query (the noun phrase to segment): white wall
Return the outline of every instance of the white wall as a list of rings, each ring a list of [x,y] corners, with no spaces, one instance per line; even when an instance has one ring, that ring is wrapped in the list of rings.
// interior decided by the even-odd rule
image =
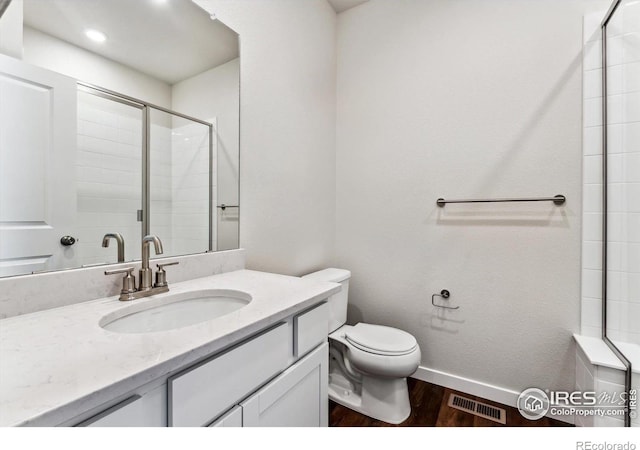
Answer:
[[[28,63],[70,76],[78,80],[93,84],[161,106],[171,108],[171,89],[169,85],[150,76],[137,71],[118,63],[28,27],[24,27],[24,49],[23,60]]]
[[[298,275],[328,265],[332,258],[335,230],[335,13],[325,0],[245,0],[197,0],[196,2],[218,16],[223,22],[240,34],[241,72],[241,187],[240,246],[249,249],[247,264],[248,268]]]
[[[588,8],[605,9],[609,0],[472,1],[468,0],[373,0],[338,16],[337,195],[336,265],[352,270],[350,320],[398,326],[416,335],[422,350],[422,366],[518,392],[527,387],[574,389],[573,333],[578,331],[580,312],[581,123],[582,16]],[[436,198],[462,198],[551,196],[564,193],[569,201],[560,208],[550,203],[461,205],[436,206]],[[442,289],[451,290],[450,304],[461,308],[447,313],[431,306],[430,297]]]

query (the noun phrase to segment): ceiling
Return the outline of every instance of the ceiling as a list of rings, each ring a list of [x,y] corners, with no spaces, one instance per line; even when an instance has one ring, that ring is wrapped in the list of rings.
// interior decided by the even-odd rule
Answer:
[[[340,13],[346,10],[355,7],[369,0],[327,0],[331,5],[336,13]]]
[[[239,54],[238,35],[219,21],[211,19],[208,13],[189,0],[24,0],[24,19],[25,25],[135,69],[170,84],[183,80],[236,58]],[[83,32],[89,28],[99,30],[107,36],[107,41],[99,44],[89,40]]]

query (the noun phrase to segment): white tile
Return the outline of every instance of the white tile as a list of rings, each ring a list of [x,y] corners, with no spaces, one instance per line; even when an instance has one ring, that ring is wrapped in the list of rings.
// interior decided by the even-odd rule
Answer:
[[[624,124],[609,124],[607,128],[607,154],[622,153],[624,149],[623,142]]]
[[[581,323],[587,326],[596,327],[601,325],[602,321],[602,303],[600,299],[589,298],[584,296],[582,300],[581,317]]]
[[[622,302],[609,300],[607,302],[607,334],[611,333],[610,338],[612,339],[616,339],[614,332],[620,330],[620,326],[622,319],[626,313],[627,307],[626,302]]]
[[[590,155],[583,158],[583,183],[588,184],[598,184],[602,183],[602,155]]]
[[[584,155],[602,155],[602,129],[601,125],[596,127],[585,127],[583,130],[583,149]]]
[[[623,110],[622,121],[627,123],[632,122],[640,122],[640,91],[624,94],[623,106]]]
[[[602,213],[585,213],[583,220],[583,239],[587,241],[598,241],[602,240]]]
[[[607,51],[606,55],[607,61],[607,66],[610,66],[622,64],[624,60],[623,57],[623,53],[626,46],[622,36],[616,36],[607,39]]]
[[[602,94],[602,69],[592,69],[594,70],[585,71],[583,81],[583,99],[596,98],[601,98]]]
[[[624,154],[623,162],[624,172],[624,177],[626,182],[636,183],[640,183],[640,151],[635,153],[628,153]]]
[[[588,241],[583,242],[583,252],[582,257],[583,267],[586,269],[597,270],[601,270],[602,262],[602,244],[598,242]]]
[[[625,185],[626,195],[626,204],[625,211],[636,213],[636,212],[640,212],[640,183],[629,183]]]
[[[627,214],[623,213],[616,212],[612,212],[607,215],[607,237],[608,241],[626,241],[628,238],[628,219]]]
[[[640,2],[629,1],[624,4],[623,29],[625,33],[636,32],[640,32]],[[586,18],[585,23],[586,25]]]
[[[622,65],[622,76],[623,86],[624,92],[631,92],[640,90],[640,61]]]
[[[636,302],[640,303],[640,273],[630,273],[626,275],[628,280],[627,291],[627,299],[631,302]]]
[[[609,241],[607,245],[607,266],[608,270],[615,271],[620,271],[626,269],[626,264],[623,263],[627,261],[626,260],[628,251],[626,243],[617,242],[613,242]]]
[[[628,283],[628,274],[624,272],[613,272],[609,271],[607,279],[607,299],[613,301],[627,301]]]
[[[583,68],[585,71],[590,70],[597,69],[602,67],[602,61],[601,52],[602,40],[594,40],[586,43],[584,47],[584,53]]]
[[[623,64],[607,67],[607,95],[621,94],[624,92],[623,75]]]
[[[628,332],[637,332],[638,330],[637,326],[640,321],[640,303],[634,302],[628,302],[628,314],[624,320],[623,318],[624,323],[620,325]]]
[[[623,136],[624,148],[626,152],[637,152],[640,147],[640,122],[636,122],[638,123],[623,124]]]
[[[640,32],[636,32],[625,34],[621,39],[621,46],[623,50],[623,58],[621,62],[628,63],[633,62],[640,61]]]
[[[627,258],[625,270],[630,273],[640,273],[640,244],[636,243],[627,243]]]
[[[591,98],[584,100],[584,127],[602,126],[602,102],[600,98]]]
[[[607,210],[612,213],[619,212],[626,212],[625,204],[626,192],[628,185],[619,183],[613,184],[608,184],[607,191]]]
[[[613,95],[608,95],[607,100],[607,124],[619,124],[628,121],[625,118],[625,106],[626,104],[625,99],[626,95],[618,94]]]
[[[602,292],[602,276],[601,271],[585,269],[582,270],[582,298],[592,298],[596,299],[601,298]]]
[[[623,154],[620,153],[616,154],[609,154],[607,158],[607,183],[622,183],[626,181],[625,172],[623,164]]]

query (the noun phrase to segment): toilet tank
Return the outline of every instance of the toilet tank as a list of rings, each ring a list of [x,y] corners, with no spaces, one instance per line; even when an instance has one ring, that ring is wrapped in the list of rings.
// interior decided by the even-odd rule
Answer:
[[[329,297],[328,301],[329,311],[329,333],[334,331],[346,323],[347,315],[348,293],[351,272],[348,270],[333,268],[329,268],[303,276],[302,278],[319,281],[323,281],[339,283],[342,287],[341,291]]]

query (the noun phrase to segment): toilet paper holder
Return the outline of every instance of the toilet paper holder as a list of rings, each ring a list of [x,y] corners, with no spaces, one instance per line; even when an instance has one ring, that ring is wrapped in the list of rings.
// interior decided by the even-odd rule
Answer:
[[[431,300],[432,305],[440,308],[454,310],[459,309],[459,306],[454,307],[437,304],[435,302],[435,296],[440,297],[446,300],[448,300],[450,296],[450,292],[448,290],[444,289],[438,294],[438,293],[432,295]]]

